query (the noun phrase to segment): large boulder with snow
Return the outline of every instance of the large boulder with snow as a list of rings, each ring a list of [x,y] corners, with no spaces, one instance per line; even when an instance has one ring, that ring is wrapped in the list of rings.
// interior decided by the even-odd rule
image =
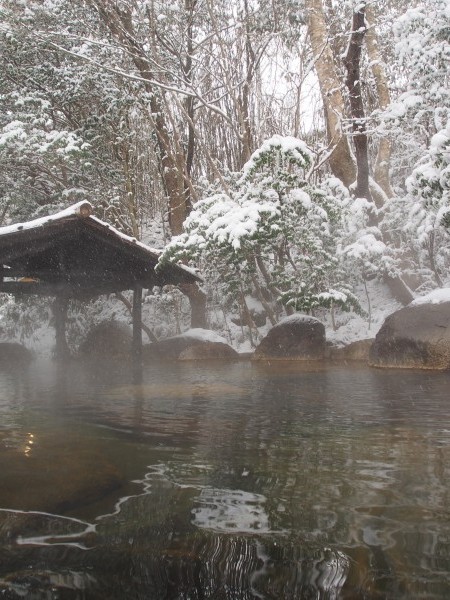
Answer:
[[[237,358],[238,354],[226,341],[224,338],[212,331],[198,328],[193,328],[182,334],[164,339],[144,347],[144,357],[149,359],[190,360],[225,359]]]
[[[84,341],[79,348],[79,355],[83,358],[117,358],[119,359],[131,357],[132,337],[132,331],[130,327],[124,323],[112,320],[108,320],[100,323],[93,327],[88,333]]]
[[[178,359],[181,360],[201,360],[228,359],[236,359],[239,355],[233,348],[226,343],[220,342],[211,342],[205,341],[200,344],[197,343],[188,347],[179,354]]]
[[[369,364],[378,367],[436,369],[450,369],[450,289],[436,291],[415,300],[408,306],[397,311],[387,318],[379,331],[371,348]]]
[[[307,315],[299,314],[295,314],[281,320],[278,324],[271,328],[266,336],[260,343],[256,349],[254,355],[254,360],[267,359],[287,359],[314,360],[324,358],[326,341],[325,338],[325,326],[317,319]]]

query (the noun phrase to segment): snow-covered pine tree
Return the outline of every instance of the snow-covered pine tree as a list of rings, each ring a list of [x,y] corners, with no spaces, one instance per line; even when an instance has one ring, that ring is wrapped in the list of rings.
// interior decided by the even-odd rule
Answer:
[[[339,199],[308,183],[307,174],[313,163],[313,154],[303,141],[292,137],[273,136],[258,149],[234,180],[228,193],[218,192],[197,203],[193,211],[185,222],[185,233],[175,238],[166,248],[161,260],[189,260],[192,264],[201,265],[207,277],[216,278],[236,304],[242,303],[246,293],[252,293],[261,301],[272,320],[276,320],[281,306],[289,313],[294,310],[310,312],[320,308],[338,306],[344,310],[359,309],[357,300],[344,280],[344,273],[337,255],[337,232],[340,228],[343,207]]]

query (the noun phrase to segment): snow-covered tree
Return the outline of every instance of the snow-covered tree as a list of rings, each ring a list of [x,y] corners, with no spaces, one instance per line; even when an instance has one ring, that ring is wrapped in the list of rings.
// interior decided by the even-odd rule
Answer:
[[[430,269],[436,283],[440,286],[450,277],[450,262],[449,233],[445,226],[449,224],[450,208],[450,119],[445,127],[432,137],[429,149],[425,155],[406,182],[407,187],[408,213],[407,223],[404,227],[406,233],[410,235],[411,247],[415,250],[420,266]]]
[[[345,310],[358,309],[358,303],[344,279],[344,272],[337,255],[336,232],[340,230],[343,206],[338,198],[308,183],[307,176],[313,161],[312,152],[303,141],[289,137],[274,136],[265,142],[252,156],[239,175],[235,177],[228,191],[214,194],[200,201],[185,222],[185,233],[173,239],[166,249],[162,260],[190,260],[210,276],[215,277],[225,289],[227,294],[242,306],[245,302],[245,294],[252,293],[258,297],[272,321],[276,320],[277,312],[282,305],[289,313],[293,310],[309,312],[319,308],[338,306]]]
[[[89,176],[90,167],[88,157],[90,144],[81,135],[79,119],[80,110],[76,116],[72,99],[76,96],[78,102],[82,99],[79,68],[62,59],[56,64],[54,51],[28,33],[27,28],[33,8],[27,12],[11,3],[3,3],[2,14],[4,25],[0,31],[0,82],[2,93],[0,99],[0,158],[2,165],[0,176],[0,192],[3,215],[14,218],[25,218],[49,204],[57,205],[64,202],[64,198],[74,201],[79,193],[84,193],[83,187]],[[67,87],[68,81],[74,90],[70,93]]]
[[[143,223],[154,213],[153,199],[158,193],[158,166],[154,164],[152,132],[147,119],[147,107],[139,96],[141,83],[121,78],[115,73],[97,65],[122,61],[121,53],[106,41],[98,46],[89,43],[89,36],[100,27],[98,19],[84,3],[72,3],[65,1],[20,3],[3,0],[0,36],[0,155],[2,166],[0,174],[0,192],[1,216],[11,220],[21,220],[44,213],[52,212],[83,197],[94,203],[99,214],[126,232],[140,238]]]
[[[394,142],[395,154],[393,174],[398,196],[389,200],[383,208],[381,227],[396,259],[396,263],[409,275],[409,279],[414,288],[421,285],[428,288],[442,284],[448,277],[447,235],[443,223],[448,204],[448,192],[445,181],[448,164],[448,125],[450,114],[450,99],[448,66],[450,59],[450,0],[431,0],[427,2],[418,2],[394,21],[396,68],[396,88],[400,93],[381,116],[381,125],[379,129],[389,135]]]
[[[445,126],[450,116],[450,83],[448,66],[450,62],[450,0],[428,0],[419,2],[395,20],[393,28],[396,65],[393,74],[396,78],[394,88],[398,95],[383,114],[380,130],[389,133],[395,142],[397,159],[397,168],[401,168],[400,175],[405,175],[410,167],[419,160],[428,149],[432,136]]]

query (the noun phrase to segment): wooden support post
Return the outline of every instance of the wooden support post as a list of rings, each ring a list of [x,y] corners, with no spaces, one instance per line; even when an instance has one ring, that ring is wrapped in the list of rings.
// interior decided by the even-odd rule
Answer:
[[[133,305],[132,309],[133,331],[132,354],[133,361],[140,362],[142,361],[142,286],[136,285],[133,291]]]
[[[62,360],[66,359],[70,356],[70,352],[66,338],[66,324],[68,304],[68,299],[64,297],[57,297],[52,306],[56,337],[55,358],[58,360]]]

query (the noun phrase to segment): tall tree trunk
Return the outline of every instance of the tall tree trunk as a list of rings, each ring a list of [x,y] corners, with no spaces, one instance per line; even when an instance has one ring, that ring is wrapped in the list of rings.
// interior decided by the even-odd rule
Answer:
[[[190,303],[191,315],[191,328],[208,328],[206,313],[207,295],[199,288],[198,284],[179,284],[180,289],[187,297]]]
[[[64,360],[70,358],[70,351],[67,343],[66,334],[66,327],[68,307],[68,299],[63,297],[56,297],[52,305],[52,309],[54,321],[55,333],[55,359],[60,360]]]
[[[337,177],[349,188],[356,180],[356,167],[349,143],[342,130],[342,123],[344,116],[344,101],[341,90],[341,84],[335,67],[333,54],[327,40],[328,34],[322,0],[310,0],[308,4],[307,20],[309,36],[323,103],[327,128],[328,139],[332,150],[329,161],[332,172]]]
[[[347,71],[346,84],[348,88],[354,141],[356,153],[357,167],[357,183],[354,196],[372,200],[369,183],[368,139],[367,141],[365,114],[360,82],[360,63],[362,47],[365,34],[367,30],[365,16],[365,2],[361,2],[357,11],[353,12],[352,27],[348,48],[344,60]],[[411,291],[400,277],[392,278],[386,274],[385,281],[394,297],[405,305],[412,301],[413,297]],[[377,220],[376,215],[371,215],[371,222],[375,225]]]
[[[160,94],[152,85],[153,73],[144,49],[138,41],[134,29],[132,19],[132,12],[129,6],[121,8],[118,3],[112,0],[90,0],[96,7],[103,21],[111,33],[128,53],[140,75],[145,82],[145,87],[150,99],[150,111],[157,140],[157,145],[160,163],[160,171],[164,189],[168,199],[169,219],[172,234],[176,235],[182,231],[182,225],[187,215],[190,206],[189,189],[185,185],[186,157],[180,146],[174,147],[167,125],[166,110]]]
[[[353,138],[356,155],[357,171],[356,186],[354,193],[357,198],[365,198],[370,201],[372,200],[369,183],[368,141],[366,131],[366,123],[360,78],[360,64],[362,47],[366,30],[365,15],[365,3],[361,2],[357,11],[353,12],[352,29],[348,46],[344,59],[344,63],[347,70],[346,85],[349,92],[349,97]]]
[[[376,86],[378,98],[379,108],[383,110],[390,104],[390,95],[388,81],[381,55],[379,51],[377,36],[375,28],[375,18],[372,6],[369,3],[366,7],[366,19],[368,26],[366,33],[366,45],[372,73]],[[382,189],[389,199],[394,195],[390,184],[390,174],[391,142],[387,137],[381,137],[379,144],[378,151],[374,169],[374,178],[376,182]]]
[[[186,57],[182,67],[185,79],[190,84],[192,81],[192,73],[194,49],[194,11],[197,0],[185,0],[185,11],[188,16],[187,31],[187,38]],[[194,123],[194,99],[191,95],[185,98],[185,109],[188,117],[187,128],[188,130],[186,144],[186,174],[189,181],[190,181],[195,152],[196,142]],[[192,200],[188,181],[186,180],[184,184],[186,203],[186,208],[188,212],[192,209]]]
[[[246,72],[246,77],[242,87],[242,90],[238,98],[237,104],[239,108],[238,113],[240,122],[241,138],[242,145],[241,152],[241,164],[244,165],[250,158],[253,151],[253,138],[250,111],[250,88],[254,73],[254,69],[256,60],[255,54],[252,47],[249,22],[249,12],[247,0],[244,0],[245,20],[245,50]]]

